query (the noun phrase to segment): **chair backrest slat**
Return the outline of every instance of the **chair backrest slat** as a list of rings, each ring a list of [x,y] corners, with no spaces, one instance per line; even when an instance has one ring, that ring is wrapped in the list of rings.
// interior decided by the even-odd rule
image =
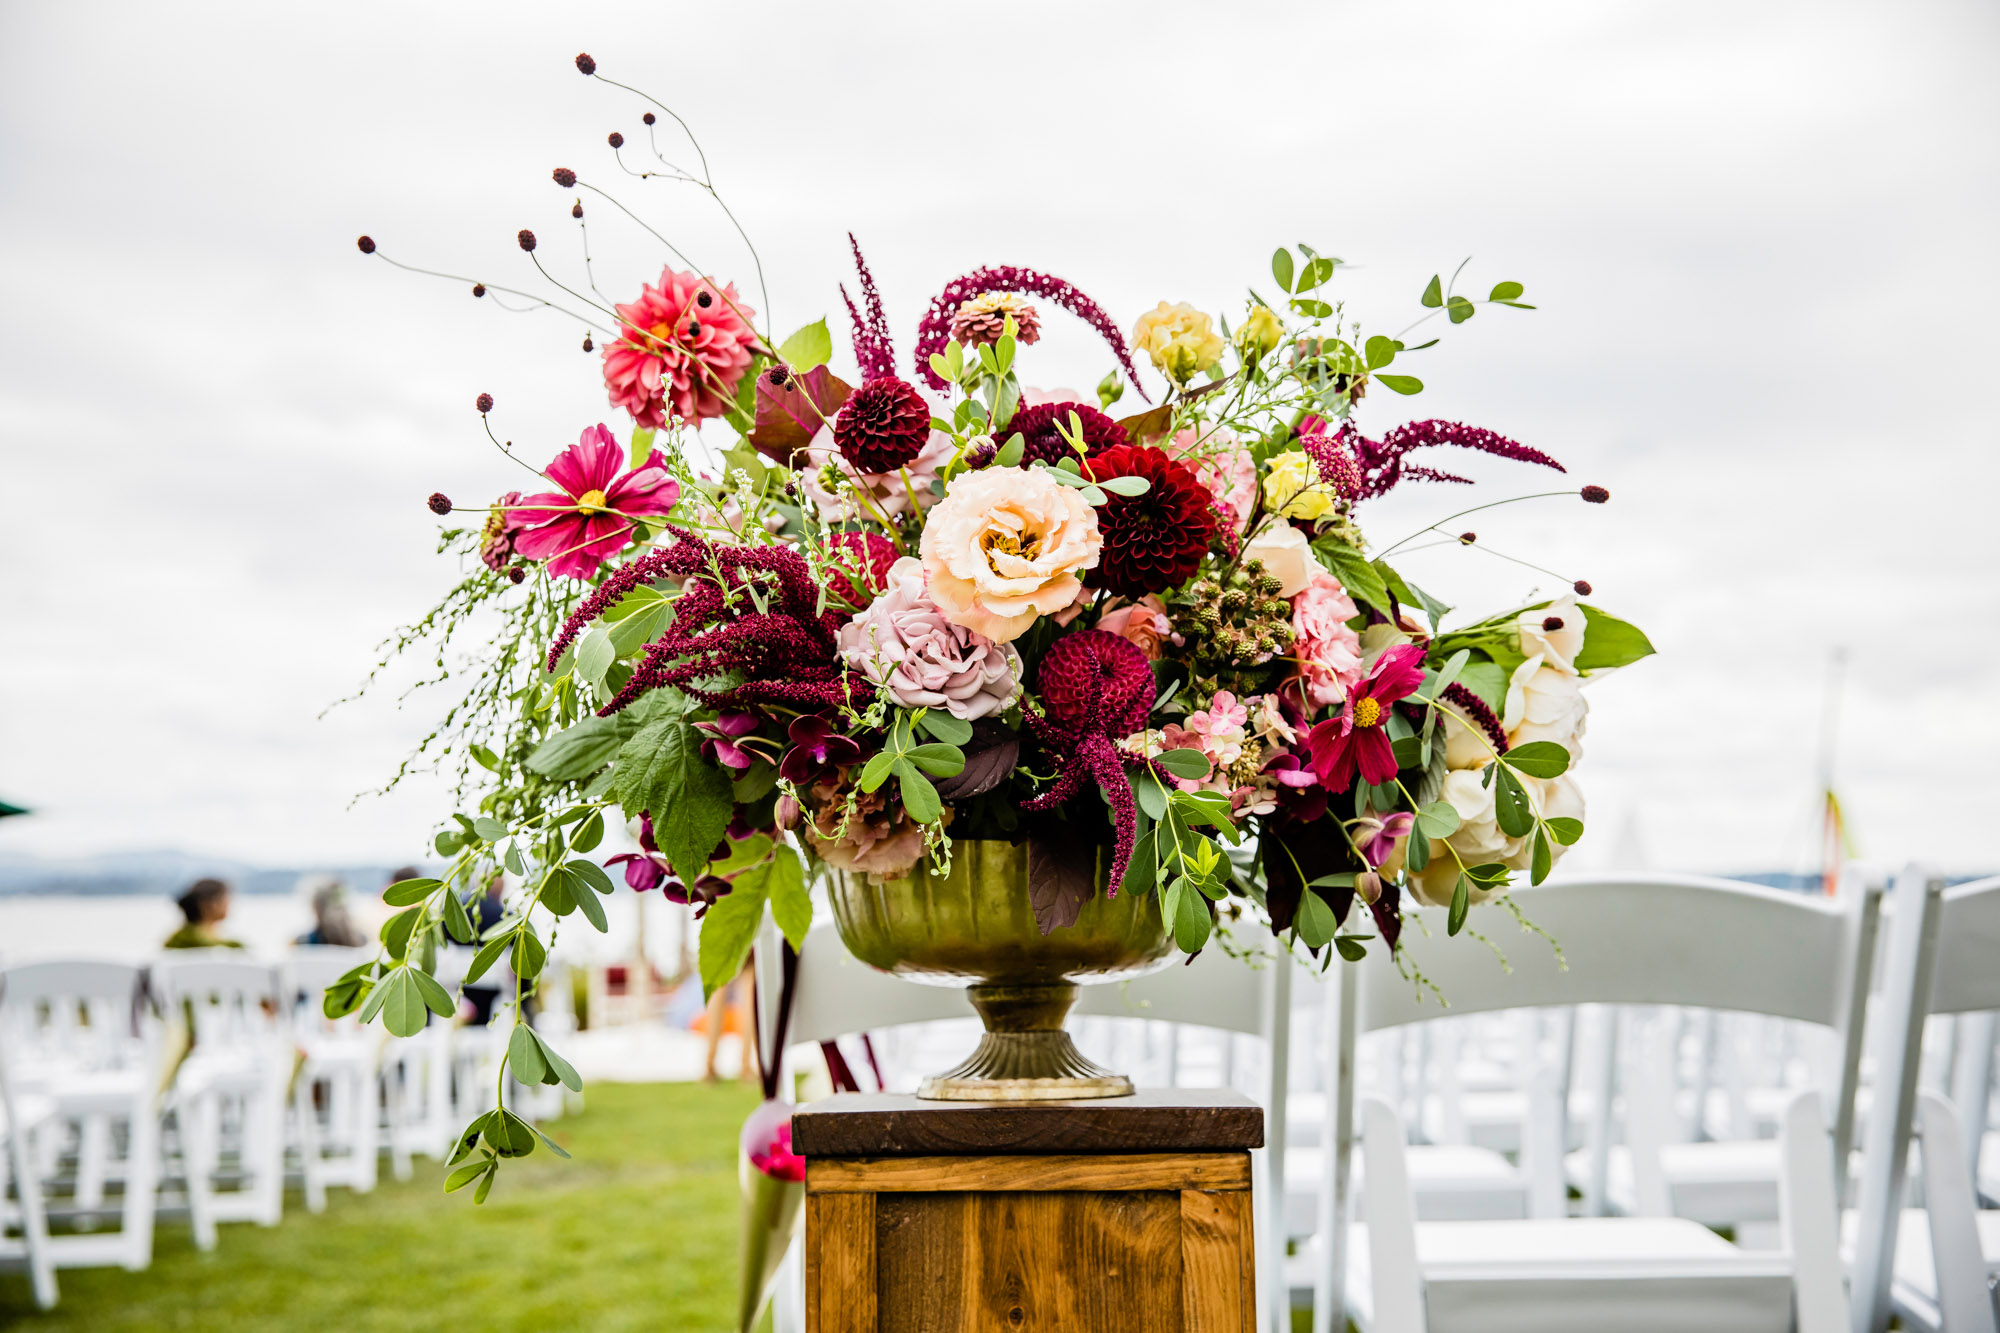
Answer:
[[[1548,942],[1526,932],[1504,931],[1505,969],[1489,944],[1467,932],[1449,938],[1441,911],[1426,908],[1402,934],[1409,976],[1379,949],[1362,966],[1359,1025],[1364,1032],[1446,1016],[1514,1008],[1592,1003],[1685,1005],[1794,1019],[1839,1028],[1847,1019],[1848,975],[1860,916],[1846,903],[1727,881],[1673,876],[1625,876],[1552,883],[1513,894],[1524,917],[1557,941],[1566,967]]]
[[[2000,876],[1953,886],[1944,892],[1940,908],[1938,951],[1929,1012],[1940,1014],[1955,1014],[2000,1009]]]

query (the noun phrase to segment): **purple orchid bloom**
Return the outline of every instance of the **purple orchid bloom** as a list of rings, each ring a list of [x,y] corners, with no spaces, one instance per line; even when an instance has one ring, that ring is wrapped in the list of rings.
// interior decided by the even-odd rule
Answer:
[[[707,737],[702,744],[702,756],[723,766],[740,772],[750,768],[759,758],[753,751],[736,743],[756,730],[761,721],[757,714],[743,711],[724,711],[712,722],[697,722],[695,727]]]
[[[792,745],[781,760],[780,773],[785,780],[802,787],[818,780],[836,767],[852,764],[860,757],[860,746],[854,740],[838,733],[831,722],[817,715],[804,715],[791,722],[788,732]]]
[[[1396,841],[1410,833],[1415,821],[1414,816],[1408,812],[1397,812],[1384,818],[1371,817],[1360,822],[1356,829],[1357,834],[1365,834],[1365,840],[1357,844],[1370,867],[1379,866],[1393,851]]]

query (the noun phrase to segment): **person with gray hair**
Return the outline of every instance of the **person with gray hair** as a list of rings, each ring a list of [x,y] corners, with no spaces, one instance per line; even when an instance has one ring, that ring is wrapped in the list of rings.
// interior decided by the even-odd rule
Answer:
[[[347,889],[343,882],[331,876],[320,876],[311,882],[310,900],[315,922],[313,929],[297,939],[294,944],[301,946],[361,947],[367,943],[367,936],[354,922],[347,908]]]

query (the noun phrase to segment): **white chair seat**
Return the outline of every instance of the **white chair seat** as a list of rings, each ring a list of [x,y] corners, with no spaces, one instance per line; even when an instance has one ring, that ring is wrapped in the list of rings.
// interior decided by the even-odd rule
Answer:
[[[1673,1215],[1710,1226],[1777,1220],[1782,1149],[1778,1139],[1754,1140],[1665,1144],[1659,1150],[1661,1172],[1668,1189]],[[1606,1198],[1613,1210],[1627,1216],[1637,1211],[1637,1192],[1630,1149],[1619,1144],[1606,1153]],[[1568,1182],[1580,1188],[1586,1187],[1589,1174],[1588,1150],[1570,1154],[1564,1163]]]
[[[1941,1323],[1937,1305],[1937,1278],[1928,1213],[1920,1209],[1903,1210],[1897,1229],[1892,1291],[1896,1308],[1923,1328],[1938,1329]],[[1981,1250],[1986,1262],[1989,1280],[2000,1278],[2000,1211],[1983,1210],[1975,1214]],[[1851,1264],[1858,1217],[1852,1209],[1842,1216],[1841,1240],[1843,1261]]]
[[[1415,1145],[1407,1149],[1407,1163],[1419,1221],[1517,1220],[1528,1215],[1528,1185],[1519,1170],[1496,1152],[1467,1145]],[[1319,1190],[1324,1166],[1319,1148],[1292,1148],[1286,1155],[1288,1233],[1293,1237],[1310,1236],[1317,1226]],[[1363,1197],[1364,1171],[1360,1155],[1353,1160],[1352,1196],[1357,1202]]]
[[[1789,1265],[1782,1259],[1739,1250],[1708,1229],[1683,1218],[1418,1223],[1415,1234],[1429,1333],[1598,1333],[1634,1325],[1634,1310],[1644,1309],[1643,1333],[1787,1333],[1791,1325],[1793,1286]],[[1373,1309],[1366,1228],[1358,1225],[1350,1231],[1348,1291],[1352,1309],[1365,1329]],[[1591,1300],[1586,1288],[1602,1283],[1603,1299]]]
[[[61,1115],[72,1116],[100,1113],[115,1114],[128,1110],[150,1076],[141,1068],[66,1072],[47,1076],[32,1082],[30,1096],[39,1096],[53,1103]]]
[[[9,1119],[6,1106],[0,1103],[0,1141],[12,1132],[31,1133],[56,1115],[59,1110],[54,1100],[45,1096],[28,1094],[13,1097],[13,1119]]]

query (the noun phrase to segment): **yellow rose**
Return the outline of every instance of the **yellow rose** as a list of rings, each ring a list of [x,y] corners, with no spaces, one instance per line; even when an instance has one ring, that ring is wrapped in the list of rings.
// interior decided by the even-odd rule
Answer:
[[[1162,300],[1156,307],[1139,318],[1132,335],[1135,346],[1149,355],[1155,366],[1176,383],[1184,383],[1219,363],[1224,345],[1223,340],[1214,330],[1210,316],[1185,303],[1170,304]]]
[[[1236,333],[1236,343],[1246,359],[1254,361],[1276,349],[1283,340],[1284,330],[1281,322],[1268,306],[1259,304],[1254,306],[1242,327]]]
[[[1294,450],[1272,457],[1263,483],[1266,506],[1282,517],[1316,521],[1334,508],[1336,498],[1331,488],[1321,483],[1317,466],[1303,451]]]

